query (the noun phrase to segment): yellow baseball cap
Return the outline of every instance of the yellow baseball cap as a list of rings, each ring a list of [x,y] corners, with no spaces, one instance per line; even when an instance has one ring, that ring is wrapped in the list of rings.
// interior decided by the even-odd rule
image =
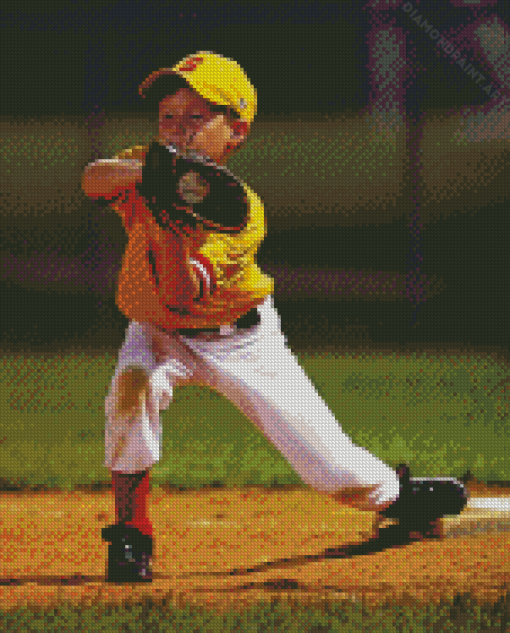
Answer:
[[[176,74],[182,77],[204,98],[216,104],[230,106],[239,114],[242,120],[251,124],[255,116],[257,101],[256,91],[243,70],[235,61],[213,52],[205,51],[200,51],[186,57],[172,68],[163,68],[153,72],[143,81],[139,88],[139,92],[142,98],[149,87],[160,77],[164,75]]]

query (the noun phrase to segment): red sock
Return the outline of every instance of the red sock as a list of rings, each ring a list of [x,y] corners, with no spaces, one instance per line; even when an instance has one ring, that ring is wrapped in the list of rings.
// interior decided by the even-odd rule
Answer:
[[[112,485],[114,492],[115,499],[116,519],[117,523],[121,522],[138,528],[142,533],[152,537],[152,525],[147,515],[147,502],[149,491],[149,485],[150,469],[133,474],[123,474],[116,471],[112,471]]]

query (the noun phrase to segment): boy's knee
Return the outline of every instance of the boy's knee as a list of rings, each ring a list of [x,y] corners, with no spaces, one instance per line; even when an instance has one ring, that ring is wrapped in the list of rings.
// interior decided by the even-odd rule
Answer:
[[[141,399],[147,397],[149,386],[149,377],[147,373],[144,369],[137,367],[127,367],[122,372],[118,379],[118,386],[117,390],[118,394],[117,401],[118,413],[124,414],[129,412],[141,405]]]

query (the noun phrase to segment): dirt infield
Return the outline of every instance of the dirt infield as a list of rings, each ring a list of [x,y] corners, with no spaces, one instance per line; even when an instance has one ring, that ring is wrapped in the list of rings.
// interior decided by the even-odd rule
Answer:
[[[105,583],[108,544],[101,540],[101,528],[115,521],[114,500],[111,491],[85,492],[0,492],[0,610],[10,610],[22,607],[41,609],[63,604],[82,605],[112,605],[139,601],[150,596],[155,603],[164,599],[179,607],[192,603],[221,613],[233,607],[240,610],[262,600],[270,602],[275,597],[312,605],[330,601],[352,600],[373,606],[394,600],[406,604],[439,601],[470,590],[477,601],[493,603],[510,589],[510,532],[450,539],[413,541],[399,546],[383,547],[374,538],[374,512],[361,512],[339,504],[329,497],[304,487],[267,488],[254,486],[248,488],[181,491],[153,488],[149,501],[149,513],[154,529],[153,583],[120,585]],[[510,488],[471,483],[466,484],[471,496],[510,496]],[[339,558],[327,550],[347,548]],[[362,549],[375,541],[372,554]]]

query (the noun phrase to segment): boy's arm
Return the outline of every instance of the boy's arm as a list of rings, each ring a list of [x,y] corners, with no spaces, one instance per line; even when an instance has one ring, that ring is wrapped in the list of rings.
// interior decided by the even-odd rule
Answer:
[[[82,178],[82,189],[88,197],[95,198],[103,198],[110,200],[117,196],[120,192],[130,189],[134,189],[136,183],[142,181],[142,161],[134,159],[102,159],[89,164],[85,169]]]

